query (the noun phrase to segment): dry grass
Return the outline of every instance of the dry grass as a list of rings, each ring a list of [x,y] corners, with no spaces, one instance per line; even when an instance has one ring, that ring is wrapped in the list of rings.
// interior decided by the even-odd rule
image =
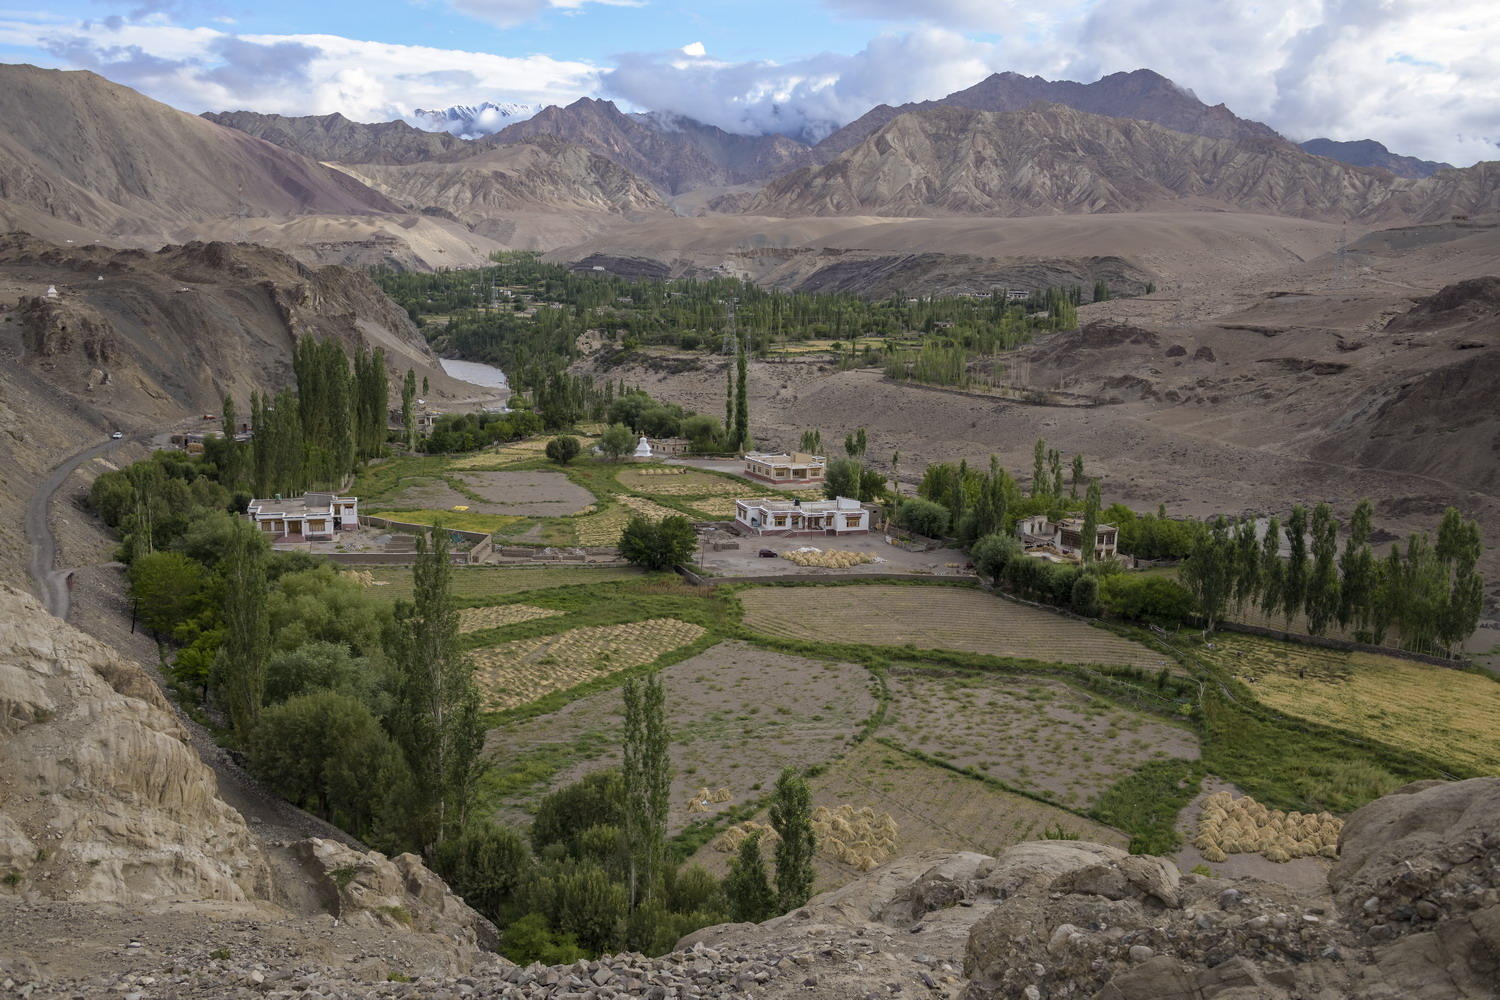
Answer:
[[[814,810],[813,825],[818,856],[840,863],[861,872],[871,871],[890,858],[895,849],[899,833],[899,825],[889,812],[877,812],[869,806],[856,807],[849,803],[842,803],[835,807],[819,806]],[[711,848],[721,853],[735,853],[751,834],[761,834],[763,847],[772,845],[780,838],[773,827],[754,820],[748,820],[726,830],[710,843]]]
[[[1317,855],[1335,859],[1342,822],[1326,812],[1317,814],[1279,811],[1268,808],[1248,796],[1235,798],[1226,792],[1218,792],[1205,798],[1194,845],[1208,862],[1223,863],[1233,853],[1258,853],[1273,862],[1285,862],[1295,858]]]
[[[974,589],[949,587],[859,585],[819,587],[816,591],[800,588],[752,588],[741,593],[745,625],[760,632],[800,639],[951,650],[1054,662],[1138,666],[1155,669],[1165,664],[1165,657],[1144,646],[1073,619],[1006,601]]]
[[[732,519],[736,512],[736,497],[709,497],[689,501],[692,508],[710,519]]]
[[[449,461],[448,468],[466,470],[491,470],[537,460],[544,457],[546,446],[554,435],[548,435],[506,444],[493,451],[455,458]],[[585,435],[576,435],[581,447],[581,454],[586,455],[597,442],[597,438]]]
[[[706,631],[700,626],[668,617],[636,622],[576,629],[549,636],[518,640],[474,651],[476,678],[488,709],[501,710],[525,704],[552,692],[567,689],[616,671],[649,663],[668,652],[699,639]]]
[[[756,495],[762,492],[741,482],[737,482],[704,472],[675,467],[659,468],[627,468],[618,473],[617,480],[627,489],[641,493],[675,497],[742,496]]]
[[[643,572],[632,567],[582,567],[578,566],[534,567],[471,566],[454,568],[451,582],[454,595],[461,598],[491,597],[556,587],[641,579]],[[355,573],[376,595],[395,599],[412,597],[412,571],[409,566],[372,567]]]
[[[521,604],[511,604],[498,606],[462,609],[459,613],[460,623],[459,632],[464,633],[504,626],[526,621],[563,615],[564,611]]]
[[[1471,773],[1500,773],[1500,684],[1491,677],[1380,655],[1329,650],[1253,636],[1221,635],[1204,655],[1240,678],[1263,703],[1286,714],[1343,729],[1356,735],[1452,763]]]
[[[814,550],[808,551],[788,550],[781,553],[781,557],[801,567],[810,567],[844,569],[874,561],[874,557],[867,553],[837,550]]]

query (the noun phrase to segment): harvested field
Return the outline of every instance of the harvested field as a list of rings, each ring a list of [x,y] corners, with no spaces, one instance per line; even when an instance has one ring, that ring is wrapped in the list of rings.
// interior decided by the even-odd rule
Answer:
[[[471,508],[484,512],[537,516],[563,516],[577,513],[593,502],[593,495],[568,479],[564,473],[544,470],[486,471],[466,473],[457,477],[471,493],[483,498],[487,502]]]
[[[1166,664],[1166,657],[1142,645],[1074,619],[1007,601],[971,588],[924,586],[866,586],[748,589],[740,594],[746,626],[769,634],[809,640],[940,649],[1064,663],[1137,666],[1154,669]]]
[[[465,633],[500,627],[526,621],[563,615],[563,611],[521,604],[510,604],[497,606],[461,609],[459,613],[460,624],[459,631]]]
[[[493,451],[453,459],[450,463],[451,468],[474,470],[495,469],[544,459],[546,444],[551,440],[551,436],[543,436],[506,444]],[[596,437],[585,435],[575,435],[580,443],[584,455],[598,442]]]
[[[400,509],[392,510],[383,508],[369,512],[374,516],[388,519],[392,521],[428,525],[440,525],[446,529],[487,533],[503,532],[511,528],[522,519],[517,516],[476,513],[472,511],[455,511],[447,509]]]
[[[669,826],[674,832],[691,820],[709,818],[748,799],[765,794],[785,766],[802,768],[829,761],[845,750],[877,705],[866,670],[854,665],[810,660],[729,640],[661,670],[672,745],[673,780]],[[540,760],[546,764],[537,781],[519,783],[499,799],[502,819],[524,823],[541,795],[599,769],[618,765],[623,722],[620,691],[612,689],[590,694],[544,716],[501,723],[488,734],[487,747],[501,769]],[[701,811],[692,809],[693,794],[703,788],[730,793]]]
[[[637,622],[575,629],[553,635],[513,641],[473,651],[472,656],[476,666],[476,678],[487,710],[503,710],[525,704],[552,692],[567,689],[610,673],[651,662],[671,650],[693,642],[705,633],[701,626],[668,617]]]
[[[924,762],[874,741],[866,741],[809,781],[814,805],[836,810],[845,803],[857,809],[870,808],[877,816],[889,813],[896,826],[893,858],[924,851],[973,851],[993,855],[1014,844],[1064,831],[1081,839],[1124,847],[1129,839],[1113,828]],[[814,891],[824,891],[845,884],[860,874],[858,867],[838,861],[821,852],[814,863],[818,875]],[[706,844],[691,859],[720,874],[727,870],[729,856]],[[764,811],[754,818],[767,823]]]
[[[689,505],[709,519],[731,519],[735,516],[736,506],[735,497],[708,497],[707,498],[688,500]]]
[[[452,579],[454,596],[461,598],[496,596],[555,587],[603,583],[621,580],[640,580],[645,574],[632,567],[518,567],[473,566],[454,568]],[[412,596],[412,570],[408,567],[371,567],[363,572],[372,579],[374,594],[393,598],[408,598]]]
[[[635,492],[665,496],[684,497],[730,496],[741,497],[762,492],[745,486],[743,482],[732,481],[706,472],[679,467],[655,468],[627,468],[620,471],[616,477],[619,483],[627,489]]]
[[[660,505],[643,498],[626,495],[618,495],[614,498],[631,511],[653,520],[660,520],[666,517],[675,516],[681,516],[680,512]]]
[[[656,521],[669,516],[682,516],[681,512],[667,508],[643,498],[617,494],[613,498],[617,503],[602,510],[577,519],[575,525],[577,544],[583,546],[604,546],[617,545],[631,514],[639,514]]]
[[[1198,739],[1190,730],[1120,706],[1062,682],[1022,676],[899,671],[889,678],[892,701],[884,734],[900,743],[954,765],[975,770],[1010,785],[1078,809],[1090,808],[1104,791],[1145,763],[1170,757],[1198,759]]]
[[[1500,774],[1500,683],[1492,677],[1392,657],[1319,648],[1254,636],[1225,634],[1215,637],[1214,648],[1200,653],[1241,679],[1262,702],[1289,715],[1330,726],[1401,749],[1411,750],[1474,774]]]

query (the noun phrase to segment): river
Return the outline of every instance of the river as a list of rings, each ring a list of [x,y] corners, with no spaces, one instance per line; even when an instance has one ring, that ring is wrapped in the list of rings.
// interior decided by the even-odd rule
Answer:
[[[460,360],[440,359],[441,366],[447,375],[464,382],[490,389],[508,389],[508,384],[502,369],[486,364]]]

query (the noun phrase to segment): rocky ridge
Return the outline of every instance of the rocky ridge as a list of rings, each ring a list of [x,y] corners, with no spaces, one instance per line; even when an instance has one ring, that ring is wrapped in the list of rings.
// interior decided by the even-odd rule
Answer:
[[[202,114],[203,119],[243,132],[315,160],[353,163],[404,164],[440,158],[460,158],[476,151],[472,143],[446,132],[422,131],[400,120],[376,123],[354,122],[337,113],[311,116],[287,116],[246,111]]]

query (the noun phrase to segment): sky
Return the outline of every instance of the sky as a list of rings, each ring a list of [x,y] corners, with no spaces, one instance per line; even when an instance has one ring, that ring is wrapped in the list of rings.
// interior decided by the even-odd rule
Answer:
[[[479,103],[564,104],[583,96],[610,98],[627,110],[670,110],[738,132],[821,136],[878,104],[937,98],[1002,70],[1089,82],[1107,73],[1150,67],[1206,101],[1268,124],[1290,138],[1379,139],[1395,152],[1462,165],[1500,157],[1500,22],[1490,0],[1060,0],[576,0],[205,0],[57,0],[33,7],[0,8],[0,61],[93,71],[188,112],[245,109],[294,115],[339,112],[360,122],[411,118],[415,109]]]

